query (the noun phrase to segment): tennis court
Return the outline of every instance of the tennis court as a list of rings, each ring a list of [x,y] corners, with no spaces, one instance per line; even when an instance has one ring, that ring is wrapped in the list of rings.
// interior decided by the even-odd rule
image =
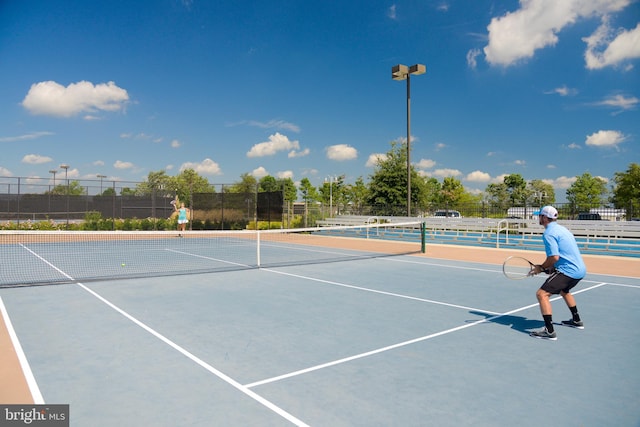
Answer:
[[[509,255],[523,254],[534,261],[543,258],[543,253],[428,245],[422,254],[418,244],[357,238],[327,238],[321,243],[264,238],[259,250],[245,238],[222,243],[213,255],[194,237],[157,238],[153,245],[73,242],[49,253],[41,238],[4,248],[3,259],[22,257],[22,272],[3,263],[2,275],[24,276],[33,285],[40,276],[59,285],[0,287],[0,301],[6,330],[0,335],[3,364],[0,403],[26,403],[69,404],[72,426],[201,426],[362,426],[489,425],[638,426],[640,422],[640,334],[634,326],[640,319],[640,258],[584,256],[590,273],[576,288],[576,298],[586,326],[583,331],[559,326],[557,342],[532,339],[527,332],[543,326],[534,294],[543,278],[510,281],[503,276],[500,263]],[[569,313],[561,300],[553,300],[555,322],[568,318]],[[219,265],[209,271],[198,262],[212,257]],[[10,335],[16,336],[17,353],[9,351]],[[186,271],[168,264],[182,264],[193,258]],[[142,268],[149,263],[156,274],[151,277]],[[112,268],[111,279],[95,272]],[[97,258],[83,258],[88,253],[98,254]]]

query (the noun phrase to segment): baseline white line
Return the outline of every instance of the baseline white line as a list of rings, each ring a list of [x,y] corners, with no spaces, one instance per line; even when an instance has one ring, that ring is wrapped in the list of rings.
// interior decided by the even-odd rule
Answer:
[[[298,278],[306,280],[329,284],[335,286],[353,289],[361,291],[396,297],[399,298],[425,302],[433,304],[446,306],[454,308],[458,308],[475,311],[481,311],[488,314],[498,314],[500,313],[481,310],[476,308],[453,304],[440,301],[432,300],[400,294],[384,291],[361,287],[328,280],[279,271],[267,268],[263,268],[260,270],[269,272]]]
[[[227,375],[215,368],[177,344],[120,308],[83,284],[76,281],[76,286],[78,286],[126,318],[160,340],[192,361],[246,395],[297,426],[306,427],[310,426],[278,406],[239,383]],[[36,253],[25,247],[28,251],[71,280],[75,280],[74,279]]]
[[[0,311],[16,354],[33,400],[35,404],[45,404],[44,400],[34,376],[16,333],[14,329],[5,306],[0,296]]]
[[[305,374],[311,372],[371,356],[388,351],[431,339],[495,320],[499,318],[532,308],[537,307],[539,303],[535,303],[522,307],[473,322],[425,336],[402,342],[376,349],[344,358],[281,375],[244,385],[248,388],[251,388]],[[576,293],[584,292],[606,285],[606,283],[600,283],[589,288],[583,289]],[[555,301],[562,298],[558,296],[550,300]]]

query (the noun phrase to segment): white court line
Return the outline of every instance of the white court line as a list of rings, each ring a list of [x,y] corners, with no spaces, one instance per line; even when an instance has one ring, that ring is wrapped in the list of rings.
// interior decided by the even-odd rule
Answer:
[[[83,284],[76,282],[77,287],[78,286],[129,320],[183,355],[241,392],[297,426],[309,427],[308,425],[288,412],[269,401],[215,368],[158,332],[103,297]],[[71,280],[75,280],[73,278],[36,253],[25,247],[28,251]]]
[[[215,368],[177,344],[120,308],[89,288],[79,282],[77,285],[101,301],[108,306],[146,331],[188,358],[189,359],[224,381],[238,390],[256,401],[297,426],[309,426],[291,414],[236,381],[227,375]]]
[[[248,388],[251,388],[305,374],[311,372],[345,363],[355,360],[360,359],[427,340],[485,323],[490,322],[496,319],[506,316],[538,306],[538,302],[527,306],[522,307],[503,313],[493,313],[481,310],[475,310],[483,313],[494,314],[493,316],[425,336],[398,343],[340,359],[317,365],[278,376],[250,383],[244,385]],[[289,275],[300,278],[352,288],[360,290],[367,290],[367,289],[349,285],[343,285],[338,283],[304,276],[289,274],[267,269],[262,269],[270,272]],[[606,283],[600,283],[573,293],[576,294],[585,292],[608,284]],[[399,295],[373,290],[369,290],[372,292],[385,294],[393,296]],[[463,306],[459,306],[443,303],[433,302],[433,303],[456,307],[464,308]],[[562,298],[558,296],[551,299],[552,302]],[[410,298],[427,302],[432,301],[416,298]]]
[[[188,252],[172,249],[165,249],[166,251],[180,254],[185,255],[192,257],[205,259],[223,263],[235,265],[245,267],[251,268],[252,266],[247,264],[239,263],[234,262],[206,256],[194,254]]]
[[[356,290],[390,296],[417,301],[426,302],[433,304],[446,306],[455,308],[459,308],[472,311],[480,311],[484,313],[497,315],[501,313],[476,309],[476,308],[453,304],[440,301],[432,300],[400,294],[356,286],[328,280],[279,271],[266,268],[260,270],[283,275],[294,277],[306,280],[313,281]]]
[[[5,306],[0,296],[0,311],[1,313],[15,352],[18,359],[33,400],[35,404],[45,404],[44,400],[34,376],[24,352],[12,324]]]

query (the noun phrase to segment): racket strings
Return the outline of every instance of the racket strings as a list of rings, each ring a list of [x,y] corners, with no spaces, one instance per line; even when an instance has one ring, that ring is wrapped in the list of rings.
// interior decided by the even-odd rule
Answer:
[[[509,278],[516,279],[521,279],[532,276],[533,266],[528,260],[518,257],[512,257],[507,259],[503,265],[503,271],[505,275]]]

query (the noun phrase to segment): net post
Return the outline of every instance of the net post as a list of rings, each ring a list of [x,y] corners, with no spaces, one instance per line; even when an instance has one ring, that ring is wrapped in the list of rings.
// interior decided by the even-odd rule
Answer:
[[[426,222],[422,222],[420,228],[421,234],[421,253],[425,253],[426,251]]]

